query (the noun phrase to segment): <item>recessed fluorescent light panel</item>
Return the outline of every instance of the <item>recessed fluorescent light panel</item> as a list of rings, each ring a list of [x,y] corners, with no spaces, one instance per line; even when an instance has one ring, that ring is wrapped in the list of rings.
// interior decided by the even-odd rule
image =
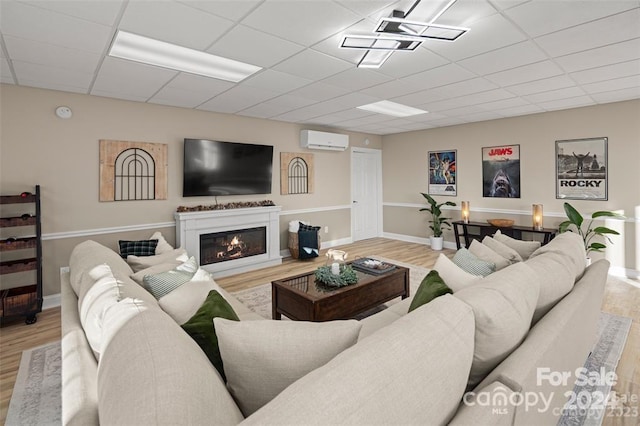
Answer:
[[[405,117],[422,114],[428,113],[428,111],[423,110],[396,103],[389,101],[379,101],[379,102],[363,105],[356,108],[382,114],[397,117]]]
[[[204,76],[234,82],[239,82],[263,68],[200,51],[145,37],[122,31],[118,31],[114,39],[108,54],[110,56],[142,63]]]

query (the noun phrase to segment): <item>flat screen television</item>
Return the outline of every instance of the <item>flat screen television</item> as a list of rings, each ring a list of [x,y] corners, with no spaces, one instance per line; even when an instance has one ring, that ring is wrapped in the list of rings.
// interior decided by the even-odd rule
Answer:
[[[200,139],[193,139],[185,138],[184,145],[183,197],[261,194],[270,194],[272,185],[273,146],[243,143],[228,142]]]

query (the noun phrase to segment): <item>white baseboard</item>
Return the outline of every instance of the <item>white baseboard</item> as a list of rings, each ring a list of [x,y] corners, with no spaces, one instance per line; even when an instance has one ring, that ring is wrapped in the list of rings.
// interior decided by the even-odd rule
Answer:
[[[43,310],[48,309],[49,309],[61,306],[61,294],[59,293],[57,294],[49,295],[43,297],[43,301],[42,308]]]
[[[623,278],[640,279],[640,271],[622,267],[614,266],[609,269],[609,274],[614,276]]]
[[[384,238],[387,238],[401,241],[415,243],[419,244],[430,245],[430,238],[421,237],[417,237],[403,234],[391,233],[385,232],[383,235]],[[455,242],[445,241],[443,243],[443,247],[448,249],[452,249],[456,250],[457,246]]]

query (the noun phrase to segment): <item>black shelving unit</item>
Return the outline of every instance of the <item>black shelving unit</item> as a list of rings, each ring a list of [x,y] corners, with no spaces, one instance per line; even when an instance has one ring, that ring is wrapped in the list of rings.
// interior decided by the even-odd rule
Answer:
[[[559,229],[551,228],[545,228],[541,230],[537,230],[532,227],[521,226],[501,227],[494,226],[488,223],[480,222],[471,222],[465,223],[461,220],[452,222],[454,230],[455,238],[458,250],[462,247],[469,247],[473,239],[480,241],[486,236],[492,236],[498,229],[502,233],[516,239],[525,240],[539,240],[543,246],[554,238]],[[523,238],[523,234],[530,234],[528,238]],[[462,238],[464,246],[460,243]],[[536,239],[535,235],[541,237]]]
[[[14,274],[32,271],[35,277],[31,277],[22,285],[0,290],[0,320],[25,316],[25,324],[34,324],[37,320],[37,313],[42,312],[42,241],[41,218],[40,186],[36,184],[34,193],[26,192],[16,195],[0,196],[0,205],[20,205],[15,208],[22,211],[17,215],[12,211],[11,217],[0,217],[0,228],[23,227],[33,227],[35,235],[16,237],[7,237],[0,240],[0,252],[20,251],[18,258],[0,261],[0,275]]]

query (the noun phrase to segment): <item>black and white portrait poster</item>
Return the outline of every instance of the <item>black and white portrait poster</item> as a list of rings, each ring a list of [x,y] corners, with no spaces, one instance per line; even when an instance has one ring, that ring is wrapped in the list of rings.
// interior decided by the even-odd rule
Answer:
[[[428,193],[431,195],[438,195],[457,196],[457,177],[456,150],[451,150],[447,151],[428,151],[429,163],[429,178]]]
[[[556,141],[556,198],[561,199],[607,200],[607,137],[585,139],[567,140]]]
[[[486,147],[482,147],[483,197],[520,198],[520,145],[503,145],[505,146]]]

